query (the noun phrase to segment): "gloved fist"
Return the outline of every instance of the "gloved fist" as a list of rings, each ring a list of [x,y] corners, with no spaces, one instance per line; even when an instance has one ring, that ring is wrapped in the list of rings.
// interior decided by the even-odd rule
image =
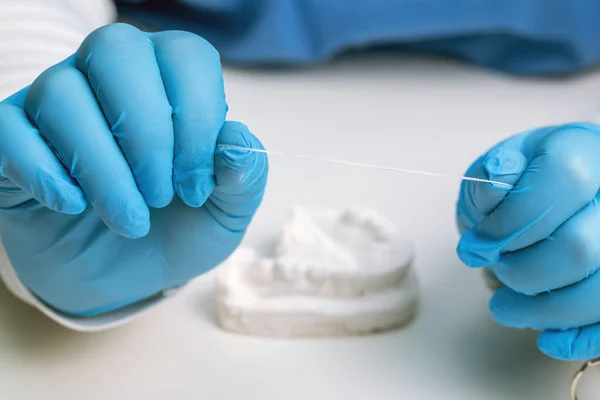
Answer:
[[[490,304],[490,312],[498,322],[509,327],[526,328],[543,331],[538,337],[538,346],[545,353],[555,358],[567,360],[584,360],[600,355],[600,274],[596,273],[600,265],[600,208],[598,204],[600,181],[600,126],[584,123],[537,129],[520,134],[500,144],[473,164],[467,175],[515,184],[514,188],[482,183],[466,182],[462,184],[457,210],[457,222],[462,235],[458,248],[458,256],[469,267],[488,267],[504,285],[494,295]]]
[[[126,24],[115,24],[100,29],[89,35],[76,54],[41,74],[33,84],[0,104],[0,234],[12,264],[22,282],[41,299],[58,310],[74,315],[93,315],[124,306],[181,284],[219,264],[238,246],[262,198],[268,169],[265,154],[220,148],[216,144],[229,144],[262,149],[260,142],[240,123],[225,121],[227,111],[219,55],[208,42],[191,33],[170,31],[148,34]]]

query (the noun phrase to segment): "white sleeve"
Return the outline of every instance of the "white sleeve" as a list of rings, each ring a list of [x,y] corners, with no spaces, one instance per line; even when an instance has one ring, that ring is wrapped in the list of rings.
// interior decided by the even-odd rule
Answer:
[[[112,0],[0,0],[0,100],[5,98],[30,84],[44,70],[73,54],[87,35],[94,30],[115,20],[117,12]]]
[[[116,8],[111,0],[0,0],[0,100],[4,99],[32,83],[40,73],[74,53],[88,34],[100,27],[116,21]],[[77,318],[62,314],[47,306],[35,296],[23,285],[12,267],[4,249],[0,247],[0,276],[11,293],[20,299],[36,308],[59,324],[78,331],[96,331],[123,324],[155,305],[171,293],[168,293],[114,312],[94,317]]]

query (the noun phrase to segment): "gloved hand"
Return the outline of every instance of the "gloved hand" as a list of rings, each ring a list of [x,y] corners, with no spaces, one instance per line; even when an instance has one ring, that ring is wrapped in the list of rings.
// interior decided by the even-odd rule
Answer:
[[[262,198],[267,176],[267,160],[264,154],[221,148],[216,144],[229,144],[262,149],[258,140],[241,123],[225,121],[227,111],[219,55],[208,42],[193,34],[172,31],[148,34],[126,24],[115,24],[100,29],[89,35],[75,55],[42,73],[33,84],[0,104],[0,234],[12,264],[24,285],[51,307],[71,315],[88,316],[122,307],[184,283],[220,263],[238,246]]]
[[[491,314],[498,322],[509,327],[539,330],[538,345],[543,352],[555,358],[566,360],[584,360],[600,355],[600,274],[596,273],[600,266],[600,208],[598,204],[600,181],[600,126],[583,123],[537,129],[519,134],[499,144],[470,167],[468,175],[515,184],[514,188],[482,183],[466,182],[462,184],[457,209],[457,222],[462,235],[457,251],[460,258],[469,267],[488,267],[504,285],[493,296],[490,303]]]

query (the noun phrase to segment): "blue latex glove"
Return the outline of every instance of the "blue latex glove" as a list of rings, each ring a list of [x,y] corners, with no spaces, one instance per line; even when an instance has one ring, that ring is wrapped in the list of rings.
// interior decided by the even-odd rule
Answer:
[[[600,274],[595,272],[600,268],[600,209],[598,202],[600,183],[600,127],[593,124],[581,123],[532,130],[513,137],[502,143],[475,162],[468,171],[469,175],[516,184],[512,189],[496,185],[468,182],[462,183],[457,210],[458,225],[462,235],[458,248],[458,256],[469,267],[488,267],[505,286],[498,290],[491,299],[490,310],[494,318],[505,326],[543,331],[538,337],[538,346],[545,353],[555,358],[567,360],[582,360],[600,356]]]
[[[458,58],[478,65],[518,74],[563,74],[572,73],[597,65],[600,60],[600,43],[597,39],[600,16],[600,2],[587,0],[372,0],[148,0],[117,0],[120,15],[140,23],[151,29],[185,29],[199,34],[211,42],[219,51],[226,62],[241,64],[307,64],[324,61],[350,50],[380,47],[408,52],[437,54]]]
[[[20,279],[36,295],[55,309],[73,315],[94,315],[130,304],[181,284],[219,264],[238,246],[262,198],[267,176],[267,158],[262,154],[218,148],[217,143],[262,148],[258,140],[239,122],[225,122],[227,108],[218,53],[203,38],[184,32],[144,33],[128,25],[116,24],[95,31],[87,38],[74,56],[44,72],[31,86],[0,103],[0,230],[3,244]]]

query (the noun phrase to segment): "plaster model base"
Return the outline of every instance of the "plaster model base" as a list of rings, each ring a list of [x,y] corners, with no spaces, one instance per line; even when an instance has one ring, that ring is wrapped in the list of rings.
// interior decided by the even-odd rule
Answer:
[[[412,267],[412,249],[408,242],[400,238],[394,225],[371,210],[359,209],[312,211],[296,208],[285,225],[274,252],[270,257],[265,257],[248,247],[238,249],[218,270],[217,285],[218,319],[222,329],[252,335],[284,337],[336,336],[368,334],[401,326],[409,322],[416,313],[419,293],[417,278]]]

